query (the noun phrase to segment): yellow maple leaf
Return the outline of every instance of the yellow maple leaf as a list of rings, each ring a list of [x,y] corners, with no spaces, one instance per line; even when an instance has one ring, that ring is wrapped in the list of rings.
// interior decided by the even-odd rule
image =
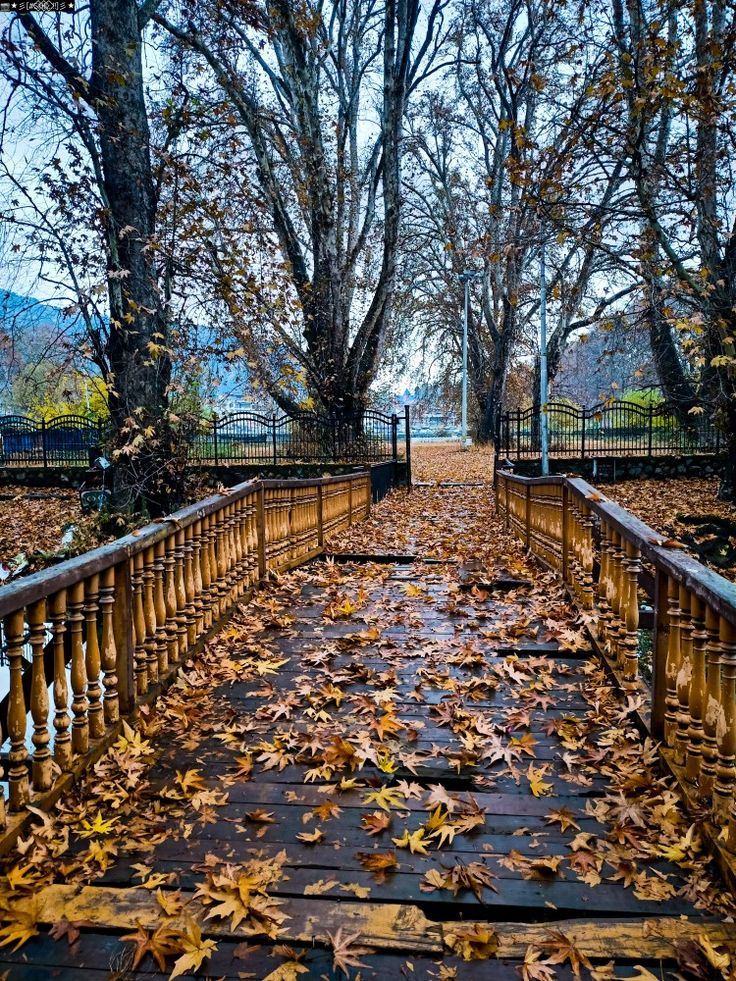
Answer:
[[[186,973],[196,973],[201,967],[204,961],[210,958],[217,949],[217,944],[211,939],[202,940],[200,929],[196,923],[190,922],[186,930],[182,935],[182,944],[184,952],[175,962],[170,981],[176,977]]]
[[[79,837],[84,838],[88,838],[94,835],[105,835],[111,833],[114,829],[118,819],[113,818],[106,821],[103,818],[99,810],[92,823],[86,820],[82,820],[82,829],[78,833]]]
[[[417,854],[426,856],[430,853],[423,842],[425,834],[425,829],[421,828],[411,834],[407,828],[404,833],[400,838],[392,838],[393,843],[398,847],[404,848],[408,848],[412,854]]]

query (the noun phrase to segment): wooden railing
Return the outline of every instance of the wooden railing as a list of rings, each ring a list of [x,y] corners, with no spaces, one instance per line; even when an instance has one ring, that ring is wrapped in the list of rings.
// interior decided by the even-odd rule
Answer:
[[[508,529],[521,539],[534,554],[559,573],[584,612],[593,638],[610,658],[625,688],[639,688],[640,593],[648,593],[653,607],[651,733],[663,742],[664,754],[692,797],[709,807],[715,824],[727,827],[722,841],[734,853],[736,844],[736,586],[664,540],[662,536],[581,479],[565,477],[523,478],[499,469],[496,484],[496,506]]]
[[[369,472],[327,478],[289,481],[260,480],[244,483],[179,511],[124,538],[0,589],[2,671],[6,672],[0,719],[10,749],[5,759],[8,802],[0,789],[0,850],[16,837],[28,814],[27,805],[48,808],[79,773],[93,761],[118,732],[121,717],[152,698],[254,584],[272,572],[286,571],[320,554],[328,536],[369,514],[371,499]],[[53,691],[53,717],[50,710],[49,685]]]

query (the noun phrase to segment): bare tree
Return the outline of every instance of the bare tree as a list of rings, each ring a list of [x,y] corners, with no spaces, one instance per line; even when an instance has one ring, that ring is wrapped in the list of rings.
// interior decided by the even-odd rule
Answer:
[[[448,0],[435,0],[423,8],[418,0],[371,0],[293,5],[284,0],[250,8],[232,0],[200,4],[194,16],[178,22],[173,14],[154,18],[209,68],[248,141],[254,159],[256,177],[302,313],[298,332],[277,331],[276,340],[301,373],[313,402],[332,414],[351,414],[363,408],[380,359],[395,284],[401,209],[400,181],[404,116],[409,96],[427,76],[445,38],[443,13]],[[261,340],[251,329],[246,341],[247,353],[273,397],[287,410],[298,404],[273,375]],[[239,299],[225,255],[215,246],[213,261],[228,277],[227,300],[236,323]]]
[[[81,308],[87,323],[92,355],[105,376],[114,430],[112,451],[116,464],[115,493],[120,506],[132,509],[143,504],[155,513],[165,510],[171,486],[170,462],[172,451],[167,399],[171,364],[168,349],[168,318],[158,280],[155,243],[157,202],[142,65],[142,34],[158,3],[154,0],[91,0],[88,19],[78,17],[72,29],[52,21],[48,30],[29,13],[14,18],[3,32],[4,71],[12,86],[31,96],[39,113],[61,118],[89,159],[92,178],[89,197],[99,199],[96,218],[104,237],[108,311],[101,314],[89,296],[82,296]],[[77,267],[73,257],[67,255],[67,273],[73,278]],[[63,253],[57,230],[48,228]]]
[[[662,304],[661,316],[689,334],[702,367],[702,391],[711,397],[728,445],[729,470],[721,494],[732,498],[736,492],[736,233],[733,196],[733,147],[736,113],[732,79],[736,44],[736,9],[725,0],[694,0],[660,7],[641,0],[610,0],[611,29],[618,58],[616,80],[619,103],[627,108],[625,131],[611,127],[615,139],[622,137],[625,157],[649,244],[646,257],[653,273],[647,277],[658,291],[668,277],[677,290],[675,303]]]

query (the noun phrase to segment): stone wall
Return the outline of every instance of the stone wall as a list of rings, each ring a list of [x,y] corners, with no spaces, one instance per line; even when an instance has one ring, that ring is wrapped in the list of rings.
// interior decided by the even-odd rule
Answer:
[[[606,484],[631,479],[667,479],[675,477],[706,477],[721,476],[726,460],[725,455],[702,454],[696,455],[640,457],[603,457],[579,459],[550,459],[550,474],[577,474],[594,484]],[[513,460],[513,471],[522,476],[540,476],[540,460]]]
[[[206,465],[191,468],[205,476],[205,484],[214,488],[219,485],[230,486],[255,478],[274,479],[307,479],[349,473],[364,470],[366,465],[346,464],[311,464],[306,463],[272,466],[245,465],[219,466]],[[31,488],[80,488],[86,473],[86,467],[48,467],[0,467],[0,488],[6,486],[23,486]],[[374,476],[374,500],[380,499],[393,486],[404,486],[406,479],[406,464],[402,460],[396,464],[389,462],[371,465]]]

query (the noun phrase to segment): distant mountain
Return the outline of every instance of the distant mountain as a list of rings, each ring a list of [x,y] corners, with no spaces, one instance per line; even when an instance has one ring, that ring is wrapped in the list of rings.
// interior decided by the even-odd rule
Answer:
[[[40,357],[53,357],[54,339],[74,325],[74,318],[65,316],[62,309],[34,298],[20,295],[11,291],[0,291],[0,402],[2,402],[3,389],[9,389],[14,375],[26,364]],[[249,401],[253,396],[248,368],[243,361],[230,361],[211,352],[217,348],[215,336],[207,327],[201,327],[200,342],[208,352],[197,355],[201,372],[200,394],[203,399],[220,405],[228,412],[242,400]]]
[[[23,296],[9,291],[0,291],[0,331],[4,334],[11,334],[15,330],[17,336],[28,331],[35,330],[41,327],[46,327],[57,330],[62,325],[68,326],[71,321],[64,317],[62,309],[32,297]]]

